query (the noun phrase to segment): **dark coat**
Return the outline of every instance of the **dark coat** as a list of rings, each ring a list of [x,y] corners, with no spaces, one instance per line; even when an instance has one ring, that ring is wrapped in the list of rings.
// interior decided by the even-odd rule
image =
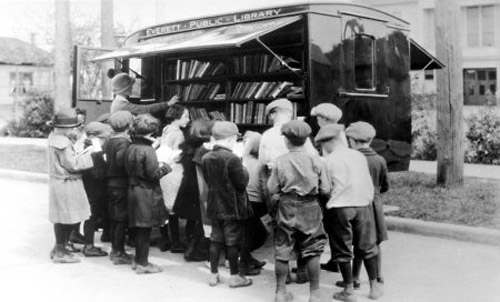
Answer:
[[[168,217],[167,210],[163,201],[159,180],[163,176],[171,171],[170,166],[166,165],[160,167],[155,151],[151,146],[151,141],[142,137],[132,137],[132,143],[126,153],[125,167],[128,177],[128,213],[129,225],[132,227],[152,227],[160,225],[164,223]]]
[[[208,186],[209,191],[208,195],[207,214],[210,219],[239,220],[244,220],[252,216],[252,208],[247,196],[246,190],[249,180],[249,176],[240,159],[230,150],[224,147],[216,145],[213,150],[204,155],[202,159],[202,170]]]
[[[196,170],[196,166],[193,160],[196,150],[203,143],[200,139],[193,137],[187,137],[185,142],[180,145],[182,152],[182,156],[180,162],[182,164],[184,173],[174,205],[173,210],[175,214],[184,219],[193,220],[201,220],[201,216],[199,192]]]
[[[127,187],[127,174],[125,170],[125,155],[127,150],[131,143],[130,137],[126,133],[121,133],[112,137],[107,141],[106,148],[107,169],[108,187],[116,187],[120,188]]]
[[[375,189],[375,194],[382,193],[388,191],[388,174],[387,165],[385,159],[381,156],[376,153],[373,149],[369,148],[363,148],[358,150],[365,155],[367,160],[370,173]]]

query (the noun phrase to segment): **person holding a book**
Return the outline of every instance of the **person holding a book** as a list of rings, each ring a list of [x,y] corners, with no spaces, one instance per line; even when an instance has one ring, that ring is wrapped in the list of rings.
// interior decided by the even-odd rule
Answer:
[[[148,113],[152,114],[161,111],[166,110],[170,106],[174,105],[181,99],[176,95],[167,102],[162,102],[154,104],[135,104],[131,103],[128,99],[132,93],[132,88],[135,82],[135,78],[130,77],[127,73],[118,73],[112,78],[111,82],[113,93],[116,95],[111,105],[110,114],[118,111],[128,111],[135,115],[139,114]]]

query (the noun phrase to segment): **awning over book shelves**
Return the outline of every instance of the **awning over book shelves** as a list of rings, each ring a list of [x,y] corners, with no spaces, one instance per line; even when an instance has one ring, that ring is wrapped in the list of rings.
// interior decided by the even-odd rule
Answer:
[[[412,39],[410,39],[410,70],[428,70],[441,69],[445,67],[445,65]]]
[[[194,49],[199,50],[220,48],[233,47],[238,47],[245,43],[255,39],[299,20],[300,16],[287,17],[254,22],[246,23],[214,28],[198,30],[176,34],[168,35],[151,39],[154,42],[135,45],[131,47],[118,50],[96,57],[92,61],[99,61],[122,58],[143,57],[149,56],[161,53],[168,53]]]

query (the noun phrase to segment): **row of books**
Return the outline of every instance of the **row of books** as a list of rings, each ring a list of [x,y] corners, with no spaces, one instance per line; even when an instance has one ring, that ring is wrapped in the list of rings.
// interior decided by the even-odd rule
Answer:
[[[301,69],[300,62],[290,57],[280,56],[279,58],[271,54],[265,53],[257,53],[253,54],[248,54],[237,56],[232,57],[233,69],[234,74],[255,74],[273,72],[278,71],[282,69],[282,62],[284,62],[291,67],[297,69]]]
[[[225,74],[227,69],[227,65],[223,62],[208,61],[194,60],[196,59],[186,60],[181,60],[179,59],[175,61],[175,64],[168,64],[166,68],[166,76],[168,79],[175,80],[192,79],[199,78],[216,76]]]
[[[190,119],[193,120],[201,119],[210,120],[218,120],[223,121],[227,120],[223,112],[217,111],[211,111],[209,112],[204,108],[189,107],[188,110],[190,114]]]
[[[263,81],[265,82],[238,82],[235,86],[233,91],[231,95],[231,99],[257,99],[274,98],[285,97],[288,93],[293,91],[298,97],[302,92],[302,88],[296,85],[292,82],[286,81],[269,82]]]
[[[175,85],[167,85],[166,90],[166,95],[169,96],[177,95],[184,101],[212,100],[221,100],[225,99],[225,93],[224,88],[221,83],[190,83],[192,84],[184,85],[177,84]]]
[[[269,124],[270,122],[268,118],[265,113],[266,103],[259,103],[251,101],[244,103],[231,103],[230,108],[230,120],[236,123],[243,124]],[[293,110],[293,118],[296,118],[297,114],[297,103],[292,102]]]

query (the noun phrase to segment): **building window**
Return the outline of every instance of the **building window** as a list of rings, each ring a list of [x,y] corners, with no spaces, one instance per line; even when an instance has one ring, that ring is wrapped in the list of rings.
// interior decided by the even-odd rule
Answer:
[[[424,72],[425,80],[433,80],[434,78],[434,70],[425,70]]]
[[[33,73],[31,72],[10,72],[10,95],[22,95],[24,94],[33,87]]]
[[[480,105],[493,104],[496,97],[496,86],[497,70],[494,68],[478,68],[474,69],[464,69],[463,75],[464,83],[464,105]]]
[[[495,45],[495,7],[492,5],[488,5],[484,6],[472,6],[466,8],[467,34],[467,47],[491,47]]]
[[[363,34],[356,34],[354,41],[354,54],[355,72],[355,76],[356,88],[361,89],[373,89],[375,85],[374,84],[374,74],[375,42],[374,37]]]

